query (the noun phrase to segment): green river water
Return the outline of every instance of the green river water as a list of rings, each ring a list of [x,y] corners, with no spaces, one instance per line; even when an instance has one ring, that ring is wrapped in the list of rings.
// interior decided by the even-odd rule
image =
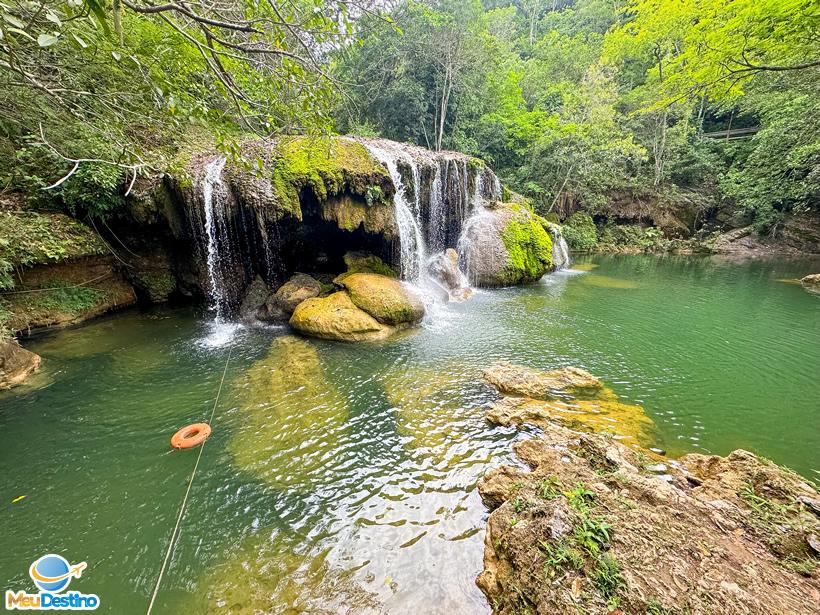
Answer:
[[[488,613],[489,607],[473,581],[481,566],[486,512],[474,487],[488,468],[511,461],[510,443],[536,432],[492,427],[484,421],[485,408],[497,395],[480,379],[481,369],[501,358],[545,369],[576,364],[604,379],[626,402],[642,405],[657,425],[657,446],[674,456],[692,451],[724,454],[742,446],[817,479],[820,463],[820,298],[784,280],[820,270],[820,261],[731,262],[699,257],[597,256],[581,259],[582,271],[557,272],[531,287],[479,292],[468,302],[437,310],[425,326],[384,343],[349,345],[285,338],[284,328],[238,328],[229,344],[216,345],[207,316],[190,308],[128,312],[32,341],[28,346],[45,358],[42,372],[28,385],[0,394],[0,588],[34,592],[27,566],[44,553],[60,553],[73,562],[88,561],[88,570],[70,588],[100,595],[102,613],[145,614],[197,451],[171,451],[168,438],[182,425],[208,419],[230,346],[232,359],[177,544],[157,598],[154,613],[367,613]]]

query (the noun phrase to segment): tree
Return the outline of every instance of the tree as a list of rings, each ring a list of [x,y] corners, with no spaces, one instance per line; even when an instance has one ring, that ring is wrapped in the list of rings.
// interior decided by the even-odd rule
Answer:
[[[144,0],[69,0],[54,2],[43,0],[12,0],[0,10],[0,130],[6,148],[57,187],[86,164],[107,165],[127,174],[129,181],[148,168],[162,165],[162,148],[175,139],[181,140],[188,126],[199,124],[224,135],[244,131],[260,135],[328,128],[330,101],[338,87],[326,68],[323,50],[348,39],[352,30],[352,19],[371,10],[359,0],[298,0],[293,2],[241,0],[213,3],[202,0],[157,4]],[[8,179],[21,174],[6,170]],[[63,176],[47,171],[49,165]]]
[[[608,37],[609,54],[623,59],[649,49],[667,65],[653,76],[660,81],[657,104],[664,105],[678,100],[706,95],[713,101],[736,100],[744,94],[744,88],[755,75],[768,72],[790,72],[820,68],[820,47],[817,35],[817,0],[703,0],[682,2],[678,0],[631,0],[623,9],[623,22]]]

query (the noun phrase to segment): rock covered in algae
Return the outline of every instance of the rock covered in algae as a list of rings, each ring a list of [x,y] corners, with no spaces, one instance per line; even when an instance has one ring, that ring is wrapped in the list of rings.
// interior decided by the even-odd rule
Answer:
[[[595,394],[603,388],[602,382],[587,371],[574,367],[566,367],[546,372],[540,370],[506,362],[500,362],[483,371],[483,378],[503,393],[544,400],[568,395]]]
[[[380,258],[370,253],[361,251],[351,251],[346,253],[343,258],[348,273],[371,273],[378,274],[394,278],[398,277],[395,271]]]
[[[800,281],[804,289],[814,294],[820,294],[820,273],[815,274],[811,274],[803,277]]]
[[[22,383],[32,374],[39,369],[41,362],[40,356],[21,347],[16,341],[10,339],[0,340],[0,389],[5,389]]]
[[[437,464],[446,462],[448,466],[453,462],[462,441],[467,444],[468,435],[453,428],[453,423],[471,412],[480,416],[482,409],[465,410],[462,370],[449,363],[446,369],[434,366],[399,366],[384,377],[381,381],[388,399],[397,410],[397,431],[410,439],[408,443],[409,448],[422,450],[425,460]]]
[[[497,203],[473,216],[465,223],[462,242],[465,247],[463,256],[467,262],[467,274],[470,281],[478,286],[496,287],[530,283],[538,280],[552,268],[552,241],[550,236],[532,212],[523,205],[514,203]]]
[[[292,327],[303,334],[324,339],[353,342],[380,339],[387,337],[396,329],[381,323],[365,311],[356,306],[346,291],[338,291],[326,297],[309,298],[298,305],[289,322]]]
[[[424,316],[424,304],[421,298],[398,280],[381,275],[369,273],[354,273],[344,278],[341,283],[347,291],[351,300],[357,307],[366,312],[382,324],[391,325],[410,324],[418,322]]]
[[[515,444],[515,452],[531,471],[512,465],[491,470],[479,484],[479,492],[492,509],[485,538],[484,569],[476,581],[498,613],[646,613],[815,614],[820,606],[820,585],[816,577],[816,558],[808,552],[808,537],[817,533],[818,517],[793,503],[817,498],[817,491],[792,473],[742,450],[725,457],[688,456],[680,460],[685,469],[672,466],[667,481],[644,472],[645,455],[600,434],[581,434],[556,424],[545,424],[543,436]],[[791,551],[781,551],[780,535],[793,537]]]
[[[259,309],[257,317],[261,320],[268,321],[287,321],[291,316],[298,305],[305,300],[318,296],[322,291],[322,284],[309,275],[302,273],[296,273],[274,293],[268,295],[263,304]]]
[[[505,362],[500,362],[485,370],[483,377],[501,392],[512,397],[504,397],[489,408],[486,418],[492,423],[508,426],[528,424],[543,428],[555,422],[584,431],[607,433],[630,444],[648,446],[652,443],[655,433],[655,424],[645,413],[642,407],[621,402],[615,393],[589,372],[575,367],[567,367],[547,372]]]
[[[656,425],[645,413],[641,406],[622,403],[605,394],[602,399],[582,399],[545,401],[521,397],[505,397],[491,406],[487,413],[487,420],[492,423],[506,426],[528,424],[540,427],[556,422],[584,431],[610,434],[625,442],[647,446],[652,444]]]
[[[254,363],[234,384],[239,406],[238,424],[228,446],[237,466],[254,474],[270,485],[282,488],[308,488],[320,478],[328,455],[338,448],[338,439],[345,430],[349,411],[344,397],[326,379],[316,350],[308,341],[292,335],[274,338],[268,356]]]

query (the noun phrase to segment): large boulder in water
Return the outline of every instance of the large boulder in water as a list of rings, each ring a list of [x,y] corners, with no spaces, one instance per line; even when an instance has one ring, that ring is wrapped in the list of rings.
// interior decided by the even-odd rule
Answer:
[[[355,305],[366,312],[382,324],[391,325],[411,324],[420,321],[424,314],[424,304],[421,298],[410,290],[398,280],[381,275],[368,273],[355,273],[345,277],[341,282]]]
[[[483,378],[503,393],[536,399],[545,400],[567,395],[576,395],[588,393],[595,393],[601,390],[603,386],[602,382],[590,373],[582,369],[574,367],[567,367],[546,372],[536,369],[504,362],[500,362],[483,371]]]
[[[537,218],[524,205],[513,203],[496,203],[489,207],[483,208],[469,219],[465,224],[461,241],[462,255],[466,262],[467,275],[471,283],[485,287],[496,287],[535,282],[552,268],[552,240]]]
[[[287,321],[291,316],[298,305],[308,299],[316,297],[321,294],[322,288],[321,283],[309,275],[302,273],[296,273],[274,293],[267,296],[263,304],[256,313],[259,320],[274,322],[281,321]]]
[[[23,348],[12,339],[0,340],[0,389],[6,389],[22,383],[40,367],[41,357]]]
[[[454,249],[450,248],[433,256],[427,263],[427,272],[431,280],[447,293],[445,299],[462,301],[468,299],[472,294],[467,278],[461,271],[459,267],[459,255]]]
[[[388,336],[396,329],[381,323],[372,316],[354,304],[347,292],[339,291],[328,296],[308,299],[298,305],[289,321],[292,327],[303,334],[324,339],[353,342],[380,339]]]

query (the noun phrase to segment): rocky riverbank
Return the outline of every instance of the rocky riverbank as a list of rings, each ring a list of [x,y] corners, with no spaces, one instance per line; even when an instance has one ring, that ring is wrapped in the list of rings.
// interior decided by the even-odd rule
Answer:
[[[629,419],[611,421],[613,434],[595,433],[573,407],[600,396],[601,386],[590,375],[575,369],[546,373],[504,364],[488,370],[486,379],[507,395],[487,413],[489,421],[504,422],[500,408],[524,402],[530,411],[504,424],[528,422],[539,426],[542,436],[515,444],[515,453],[527,467],[506,466],[490,470],[478,486],[482,497],[491,510],[485,542],[484,570],[477,580],[496,613],[746,613],[753,614],[817,613],[820,608],[820,583],[817,568],[820,545],[820,497],[816,489],[801,477],[747,451],[738,450],[725,457],[691,454],[672,461],[644,448],[628,434]]]

